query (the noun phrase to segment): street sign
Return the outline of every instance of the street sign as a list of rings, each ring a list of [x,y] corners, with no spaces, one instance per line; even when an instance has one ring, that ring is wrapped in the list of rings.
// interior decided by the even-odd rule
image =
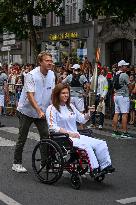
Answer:
[[[15,34],[13,33],[9,34],[5,33],[7,34],[4,33],[3,35],[3,39],[4,41],[7,40],[11,39],[15,39]]]
[[[11,46],[3,46],[2,48],[1,46],[1,51],[10,51],[11,50]]]
[[[3,45],[5,46],[10,45],[14,45],[15,43],[15,39],[10,39],[12,40],[7,40],[3,41]]]

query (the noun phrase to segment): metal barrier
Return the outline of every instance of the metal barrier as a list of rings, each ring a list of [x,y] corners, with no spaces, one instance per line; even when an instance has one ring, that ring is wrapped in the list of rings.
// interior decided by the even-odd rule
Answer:
[[[9,100],[7,103],[5,99],[4,113],[7,115],[14,115],[16,112],[17,105],[20,97],[23,86],[22,84],[14,84],[8,83],[9,95]],[[112,95],[109,95],[107,100],[105,101],[107,101],[106,106],[106,110],[105,117],[109,119],[113,118],[112,117],[112,110],[114,110],[114,103],[112,97],[113,99]],[[95,94],[94,92],[90,92],[86,97],[84,95],[85,105],[85,110],[87,110],[88,104],[89,106],[94,105],[95,101]]]
[[[12,84],[8,83],[9,97],[9,99],[7,103],[5,99],[5,104],[4,111],[6,115],[14,115],[16,112],[17,105],[20,97],[23,86],[22,84]]]

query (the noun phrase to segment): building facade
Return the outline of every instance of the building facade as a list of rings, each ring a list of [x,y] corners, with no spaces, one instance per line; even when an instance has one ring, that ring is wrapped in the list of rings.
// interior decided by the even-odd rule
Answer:
[[[84,5],[84,0],[64,0],[61,5],[64,9],[64,15],[60,17],[57,16],[53,13],[49,13],[46,17],[36,16],[33,17],[33,24],[36,26],[41,26],[41,30],[37,34],[38,45],[41,50],[46,50],[51,52],[54,58],[54,62],[58,63],[62,62],[63,58],[67,57],[71,57],[75,58],[80,61],[86,56],[91,62],[95,62],[95,51],[96,47],[100,48],[100,60],[103,65],[111,65],[118,62],[119,60],[124,59],[132,64],[136,64],[136,21],[128,23],[118,26],[113,25],[110,21],[104,18],[98,18],[97,25],[97,30],[96,28],[95,21],[93,21],[85,15],[80,15]],[[31,38],[26,41],[18,41],[16,38],[16,43],[11,46],[10,57],[10,62],[29,63],[34,63],[34,56]],[[0,51],[0,62],[8,62],[8,51]],[[3,45],[3,40],[1,35],[0,38],[0,47],[4,46]]]
[[[94,25],[94,21],[90,19],[86,19],[87,16],[81,16],[80,12],[82,9],[84,4],[83,0],[65,0],[63,4],[64,10],[64,17],[56,17],[55,14],[48,14],[46,21],[46,28],[43,29],[43,40],[41,43],[41,50],[49,50],[53,54],[55,62],[59,62],[66,56],[70,56],[75,57],[80,60],[86,56],[92,63],[95,59],[96,39],[97,37],[97,45],[100,49],[100,60],[103,65],[110,65],[114,64],[120,60],[123,59],[131,63],[132,64],[136,64],[136,22],[130,22],[123,25],[117,26],[112,24],[111,21],[107,20],[104,18],[98,18],[97,27],[97,33]]]

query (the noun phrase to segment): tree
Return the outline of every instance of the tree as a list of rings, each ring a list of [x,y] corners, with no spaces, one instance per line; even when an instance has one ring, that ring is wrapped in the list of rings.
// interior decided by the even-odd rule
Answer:
[[[0,24],[1,26],[0,31],[2,32],[4,28],[4,30],[15,33],[18,38],[22,40],[23,39],[25,39],[30,38],[34,49],[35,57],[38,51],[37,38],[37,33],[41,28],[42,27],[33,25],[33,16],[40,16],[44,18],[46,18],[46,16],[49,12],[53,12],[58,16],[62,15],[63,11],[63,10],[60,6],[62,0],[13,0],[0,0]]]
[[[117,23],[123,23],[134,17],[135,17],[136,13],[136,0],[123,0],[125,1],[119,0],[85,0],[85,11],[94,19],[100,16],[112,17],[110,16],[117,17],[112,19]]]

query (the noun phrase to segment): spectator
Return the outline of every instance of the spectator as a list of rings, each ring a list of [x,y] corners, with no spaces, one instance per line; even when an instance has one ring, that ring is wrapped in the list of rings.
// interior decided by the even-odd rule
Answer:
[[[130,75],[130,84],[129,88],[130,98],[130,119],[129,123],[130,125],[134,125],[135,121],[135,107],[136,93],[134,92],[135,84],[136,83],[135,80],[135,75]]]
[[[2,114],[2,109],[4,106],[4,99],[6,95],[6,99],[7,99],[8,93],[8,89],[7,82],[8,76],[7,76],[1,66],[0,69],[0,118]],[[4,126],[1,122],[0,120],[0,127],[4,127]]]
[[[103,127],[104,122],[105,108],[105,100],[108,90],[108,82],[105,76],[106,76],[105,70],[98,69],[98,82],[97,93],[95,103],[95,107],[96,111],[93,113],[91,117],[92,123],[89,127],[94,127],[95,129],[96,125],[96,115],[98,111],[99,117],[99,127],[97,128],[102,129]]]
[[[129,137],[130,137],[129,133],[127,131],[127,127],[128,115],[130,107],[129,92],[128,85],[129,87],[129,76],[125,73],[127,72],[129,63],[127,63],[123,60],[121,60],[118,64],[119,71],[116,73],[118,74],[120,73],[119,79],[119,83],[121,86],[121,88],[117,90],[115,90],[115,95],[114,99],[115,105],[115,112],[113,120],[113,131],[112,136],[118,137],[119,136],[124,137],[122,138]],[[121,113],[122,115],[122,133],[117,130],[118,120],[119,114]]]

